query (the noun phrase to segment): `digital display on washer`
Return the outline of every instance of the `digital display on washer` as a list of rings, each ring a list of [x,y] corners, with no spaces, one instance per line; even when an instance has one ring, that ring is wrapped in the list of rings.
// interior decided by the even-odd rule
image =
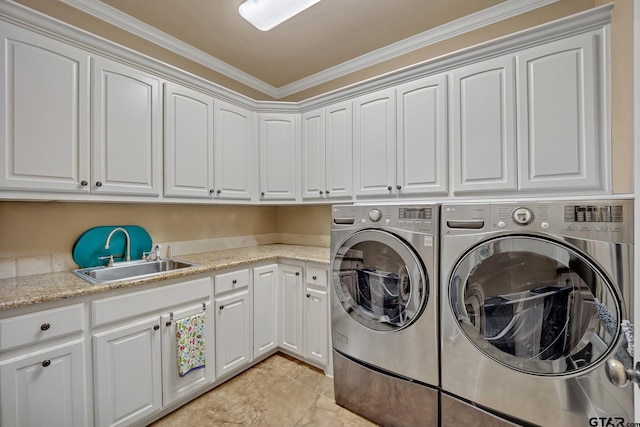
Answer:
[[[432,208],[428,208],[399,208],[399,220],[432,220]]]
[[[617,206],[605,205],[565,205],[564,210],[564,218],[565,222],[623,222],[623,207],[618,205]]]

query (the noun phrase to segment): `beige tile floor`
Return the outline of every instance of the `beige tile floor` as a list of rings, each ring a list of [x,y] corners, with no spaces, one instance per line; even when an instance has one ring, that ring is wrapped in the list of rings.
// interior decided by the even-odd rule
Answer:
[[[333,381],[321,371],[278,352],[269,358],[152,424],[152,427],[230,426],[292,427],[305,426],[342,426],[365,427],[376,425],[339,406],[334,402]]]

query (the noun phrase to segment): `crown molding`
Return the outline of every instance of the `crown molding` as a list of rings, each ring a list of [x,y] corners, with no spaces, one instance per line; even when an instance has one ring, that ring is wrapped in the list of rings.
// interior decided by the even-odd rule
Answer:
[[[507,0],[497,5],[377,50],[281,87],[275,87],[244,72],[202,51],[97,0],[58,0],[64,3],[149,41],[166,48],[201,65],[205,66],[245,85],[277,99],[285,97],[358,71],[430,45],[536,9],[554,3],[559,0]]]

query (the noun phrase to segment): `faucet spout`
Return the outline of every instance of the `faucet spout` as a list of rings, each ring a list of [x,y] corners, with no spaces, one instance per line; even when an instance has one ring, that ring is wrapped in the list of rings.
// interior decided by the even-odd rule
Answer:
[[[126,229],[122,227],[115,227],[109,234],[106,240],[105,246],[104,247],[105,249],[109,249],[110,241],[113,235],[116,231],[120,231],[124,233],[126,238],[126,261],[130,261],[130,237]]]

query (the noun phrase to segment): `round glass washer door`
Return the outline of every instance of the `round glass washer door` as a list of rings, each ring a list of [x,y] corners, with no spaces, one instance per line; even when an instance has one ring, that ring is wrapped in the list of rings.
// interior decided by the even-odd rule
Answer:
[[[419,317],[428,298],[428,284],[424,266],[411,248],[399,237],[384,230],[360,230],[346,239],[337,251],[333,261],[333,282],[336,295],[345,311],[355,320],[367,328],[377,331],[395,331],[405,328]]]
[[[456,264],[450,277],[449,296],[451,307],[460,327],[477,348],[496,361],[513,369],[537,375],[562,375],[587,369],[609,354],[618,337],[621,314],[620,302],[608,280],[595,265],[579,252],[559,242],[536,236],[515,236],[511,235],[491,239],[476,246],[463,255]]]

